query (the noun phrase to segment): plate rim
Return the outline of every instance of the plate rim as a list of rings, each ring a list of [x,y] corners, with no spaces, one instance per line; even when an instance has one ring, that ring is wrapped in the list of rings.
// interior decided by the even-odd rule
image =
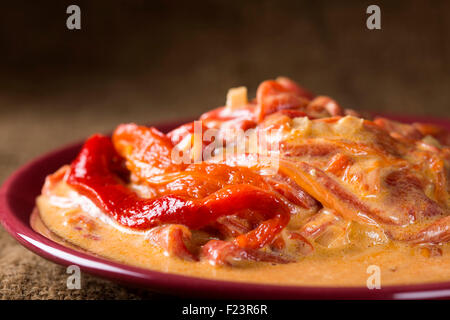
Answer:
[[[22,245],[31,251],[46,259],[61,265],[66,266],[75,264],[84,272],[124,284],[151,289],[165,293],[180,292],[191,297],[203,297],[251,299],[394,299],[417,299],[446,298],[450,297],[450,281],[418,284],[396,285],[383,286],[379,289],[370,289],[366,287],[346,286],[308,286],[264,284],[203,278],[147,269],[128,265],[99,256],[95,256],[66,247],[49,239],[33,230],[28,222],[27,225],[17,217],[10,205],[10,201],[21,201],[20,197],[11,194],[11,188],[19,179],[36,167],[42,166],[46,160],[68,152],[72,149],[80,148],[84,141],[78,141],[55,149],[31,160],[17,169],[5,180],[0,189],[0,222],[8,233]],[[408,122],[415,121],[423,121],[444,124],[450,128],[450,120],[416,116],[386,115],[391,118],[404,119]],[[158,128],[170,128],[185,122],[184,120],[153,124]],[[51,172],[44,172],[45,176]]]

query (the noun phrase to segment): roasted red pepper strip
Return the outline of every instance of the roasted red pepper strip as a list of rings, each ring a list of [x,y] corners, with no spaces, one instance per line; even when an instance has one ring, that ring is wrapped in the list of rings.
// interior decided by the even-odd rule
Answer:
[[[207,260],[211,265],[234,265],[242,261],[260,261],[274,263],[287,263],[294,262],[293,258],[286,257],[274,252],[266,252],[262,250],[257,250],[239,247],[233,243],[219,240],[212,240],[202,247],[201,254],[202,258]]]
[[[285,87],[283,84],[273,80],[267,80],[260,84],[257,90],[257,101],[258,105],[256,110],[256,118],[258,122],[262,121],[266,116],[281,110],[290,109],[304,109],[309,104],[309,100],[303,96],[299,96],[296,89],[295,91],[291,86]]]
[[[141,198],[134,192],[126,187],[118,177],[116,171],[120,166],[121,160],[108,137],[96,135],[87,140],[81,152],[72,164],[67,183],[94,201],[118,222],[123,225],[138,229],[148,229],[166,223],[182,224],[194,229],[202,228],[222,216],[231,215],[247,209],[261,212],[266,221],[262,223],[254,230],[245,235],[239,236],[235,241],[239,246],[247,248],[259,248],[270,242],[289,221],[289,212],[287,208],[274,194],[250,185],[243,184],[226,187],[200,200],[187,199],[179,196],[167,195],[154,199],[147,199]]]

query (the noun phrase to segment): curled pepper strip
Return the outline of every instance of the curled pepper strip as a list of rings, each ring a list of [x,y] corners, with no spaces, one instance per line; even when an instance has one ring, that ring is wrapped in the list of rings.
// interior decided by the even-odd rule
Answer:
[[[265,220],[258,227],[246,234],[236,238],[235,242],[238,246],[251,249],[260,248],[270,242],[289,222],[290,215],[286,206],[272,193],[250,185],[242,184],[225,187],[200,200],[194,200],[172,195],[165,195],[155,199],[146,199],[140,197],[126,186],[117,174],[122,160],[108,137],[95,135],[87,140],[82,150],[71,166],[70,172],[67,179],[67,183],[92,200],[108,214],[121,224],[128,227],[139,229],[149,229],[162,224],[182,224],[193,229],[198,229],[206,226],[222,216],[237,214],[247,209],[260,212]]]
[[[285,79],[281,82],[273,80],[267,80],[260,84],[257,90],[257,97],[256,99],[258,104],[256,110],[256,118],[258,122],[261,122],[266,116],[285,109],[305,109],[309,101],[305,96],[298,95],[298,90],[293,89],[292,85],[286,87],[284,85]]]
[[[296,261],[289,257],[283,256],[274,252],[268,252],[261,250],[242,248],[231,242],[219,240],[212,240],[202,247],[201,253],[202,259],[206,259],[211,265],[235,265],[242,261],[258,261],[274,263],[288,263]]]

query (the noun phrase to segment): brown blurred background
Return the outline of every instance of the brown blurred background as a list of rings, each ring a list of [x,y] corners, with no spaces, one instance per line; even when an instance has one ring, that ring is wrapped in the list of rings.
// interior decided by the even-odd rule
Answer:
[[[332,96],[345,107],[401,114],[408,113],[450,118],[450,1],[207,1],[47,1],[16,1],[1,4],[0,37],[0,183],[18,166],[34,157],[59,145],[99,132],[111,130],[119,123],[130,121],[145,123],[196,116],[208,109],[224,103],[227,88],[246,84],[252,96],[261,81],[281,75],[289,76],[314,92]],[[67,297],[136,297],[125,289],[91,278],[95,292],[68,293],[64,288],[65,278],[64,270],[37,257],[16,245],[4,232],[0,230],[0,297],[62,298]],[[366,28],[366,7],[371,4],[380,5],[382,30],[371,31]],[[74,3],[81,7],[81,30],[73,31],[66,29],[66,7]],[[43,278],[56,279],[43,284]]]

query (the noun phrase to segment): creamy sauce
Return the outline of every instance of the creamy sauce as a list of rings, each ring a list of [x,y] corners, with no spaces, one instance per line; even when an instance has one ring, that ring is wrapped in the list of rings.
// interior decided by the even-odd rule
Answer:
[[[414,247],[398,242],[393,242],[368,248],[354,247],[343,249],[317,251],[312,255],[301,258],[298,262],[287,264],[252,263],[243,267],[212,266],[206,262],[192,262],[173,257],[166,256],[163,250],[149,242],[145,236],[145,232],[135,232],[127,228],[121,227],[100,212],[88,208],[75,201],[78,195],[65,185],[55,187],[55,196],[42,195],[37,200],[37,207],[44,225],[32,223],[34,228],[46,236],[51,237],[46,228],[69,243],[89,252],[123,263],[153,270],[203,278],[271,284],[315,286],[366,286],[367,280],[372,273],[367,273],[367,268],[373,264],[381,268],[381,285],[406,284],[446,281],[450,281],[450,249],[448,245],[442,247],[442,255],[434,255],[433,252],[421,247]]]

